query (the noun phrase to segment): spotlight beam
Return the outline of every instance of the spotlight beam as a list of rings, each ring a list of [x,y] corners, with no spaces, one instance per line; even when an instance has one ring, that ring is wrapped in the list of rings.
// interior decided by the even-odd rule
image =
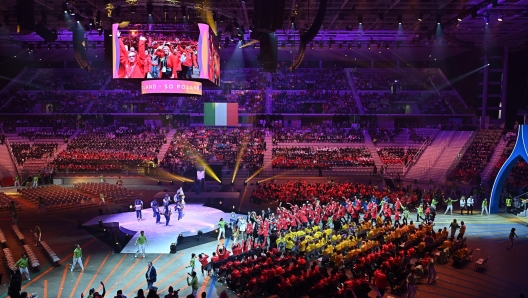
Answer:
[[[233,183],[236,177],[239,167],[241,161],[243,157],[243,155],[247,145],[247,135],[245,135],[243,140],[242,141],[242,145],[240,146],[236,161],[232,179],[231,182]]]
[[[252,45],[256,44],[260,42],[260,40],[254,39],[250,41],[243,45],[242,45],[239,47],[240,49],[251,46]]]
[[[265,167],[263,167],[258,170],[245,181],[246,183],[248,182],[259,174],[263,171]]]
[[[489,66],[489,64],[486,64],[476,69],[461,75],[451,80],[449,80],[449,84],[451,85],[473,74],[479,71],[484,68]],[[447,86],[443,86],[439,89],[441,90]]]
[[[195,159],[198,165],[204,167],[206,174],[208,175],[216,181],[220,183],[221,183],[221,181],[217,176],[212,169],[205,161],[201,155],[192,148],[190,144],[186,141],[185,140],[186,144],[184,146],[187,150],[191,152]]]

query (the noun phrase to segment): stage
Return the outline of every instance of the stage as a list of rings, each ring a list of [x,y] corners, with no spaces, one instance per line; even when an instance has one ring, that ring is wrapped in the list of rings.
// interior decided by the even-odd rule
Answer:
[[[142,221],[137,221],[135,211],[116,214],[97,216],[82,225],[85,226],[95,226],[99,224],[99,220],[107,224],[118,222],[120,230],[133,236],[126,246],[122,249],[121,253],[134,253],[138,250],[134,244],[141,230],[144,230],[148,241],[148,246],[146,246],[146,252],[151,253],[169,253],[169,248],[171,243],[175,243],[180,232],[184,237],[196,235],[199,230],[206,233],[214,230],[220,218],[224,218],[225,222],[229,222],[230,214],[217,209],[203,206],[200,204],[186,204],[183,220],[177,221],[178,214],[174,210],[174,205],[171,205],[172,214],[169,226],[165,226],[165,218],[162,214],[160,223],[156,225],[152,210],[149,206],[142,211]],[[146,206],[151,202],[145,202]]]

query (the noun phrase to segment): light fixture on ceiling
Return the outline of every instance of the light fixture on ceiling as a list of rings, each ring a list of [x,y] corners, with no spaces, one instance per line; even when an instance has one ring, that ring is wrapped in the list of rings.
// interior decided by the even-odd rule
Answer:
[[[421,21],[419,22],[423,21],[423,15],[421,12],[418,17],[418,21]]]
[[[502,22],[503,20],[503,16],[504,15],[500,14],[498,16],[498,21]]]

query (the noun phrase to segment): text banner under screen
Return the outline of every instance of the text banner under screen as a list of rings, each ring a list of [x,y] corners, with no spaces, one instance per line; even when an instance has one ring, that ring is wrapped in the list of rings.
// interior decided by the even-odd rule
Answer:
[[[196,95],[202,95],[202,83],[194,81],[176,80],[147,80],[141,82],[141,94],[173,94]]]

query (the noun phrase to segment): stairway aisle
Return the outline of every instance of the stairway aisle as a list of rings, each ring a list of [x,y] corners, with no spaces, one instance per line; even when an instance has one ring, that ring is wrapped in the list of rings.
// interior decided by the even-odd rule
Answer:
[[[272,135],[271,130],[269,136],[265,136],[266,150],[264,153],[264,169],[260,176],[263,177],[269,177],[273,176],[272,165],[271,167],[272,159],[272,150],[273,146],[272,139]]]
[[[373,143],[371,138],[367,131],[366,130],[363,132],[364,136],[365,146],[369,151],[378,170],[379,172],[383,166],[383,164],[377,152],[376,145]]]
[[[6,144],[2,144],[4,145],[0,145],[0,178],[5,178],[4,183],[8,181],[10,185],[3,185],[6,186],[11,186],[12,181],[8,178],[11,178],[15,176],[17,172],[16,173],[16,168],[12,160],[10,155]]]
[[[487,164],[486,166],[481,173],[481,177],[482,185],[487,185],[487,184],[491,177],[490,176],[492,172],[495,165],[496,165],[504,151],[505,148],[508,142],[501,138],[499,142],[495,148],[492,156],[490,160]]]
[[[166,138],[167,142],[164,144],[162,146],[157,156],[158,160],[158,162],[161,162],[163,159],[170,146],[171,141],[175,134],[177,130],[176,128],[173,128],[167,133]]]

